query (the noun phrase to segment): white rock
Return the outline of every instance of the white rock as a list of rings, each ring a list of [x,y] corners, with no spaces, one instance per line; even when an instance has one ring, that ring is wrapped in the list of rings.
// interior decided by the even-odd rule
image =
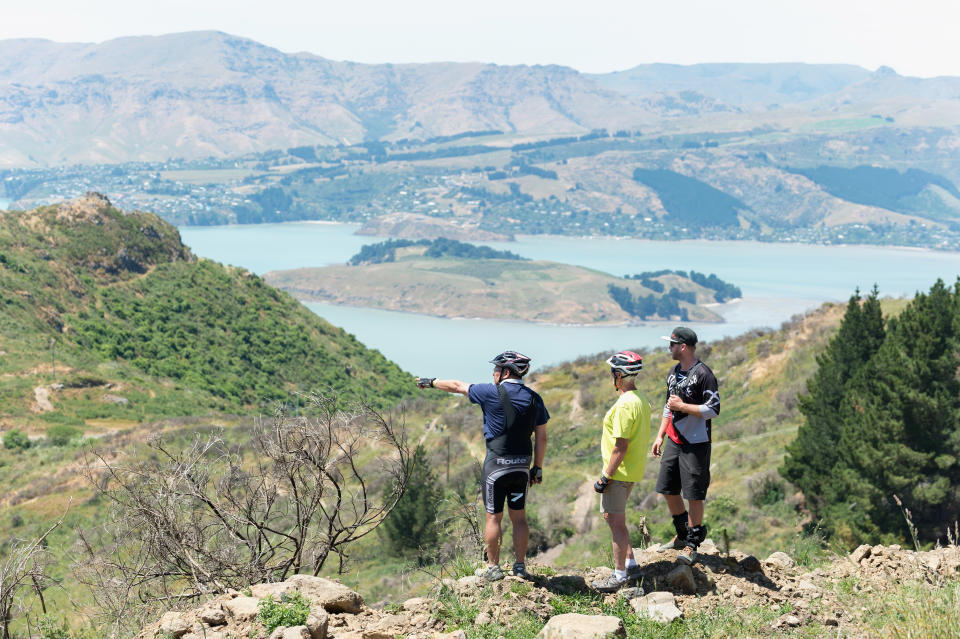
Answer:
[[[630,600],[630,604],[638,615],[648,617],[655,621],[663,623],[669,623],[678,618],[682,617],[682,613],[676,605],[675,599],[672,593],[663,591],[657,591],[644,596]]]
[[[402,606],[404,610],[410,611],[414,611],[431,604],[432,600],[425,597],[414,597],[403,602]]]
[[[255,597],[264,598],[271,594],[276,598],[285,593],[299,592],[312,603],[322,605],[326,611],[333,613],[359,613],[363,608],[363,600],[359,594],[343,585],[333,581],[308,575],[294,575],[283,582],[268,584],[258,584],[250,587],[252,593]]]
[[[625,636],[625,629],[621,620],[615,616],[593,615],[585,615],[572,613],[553,616],[538,634],[536,639],[606,639]]]
[[[870,556],[872,549],[870,545],[863,544],[858,547],[850,554],[850,558],[853,562],[857,564],[861,563],[864,559]]]
[[[258,615],[260,599],[253,597],[240,596],[223,602],[223,606],[230,615],[239,622],[250,621]]]
[[[311,639],[326,639],[329,623],[329,616],[325,609],[321,606],[314,606],[311,610],[306,620],[306,626],[310,634]]]
[[[159,624],[159,629],[162,633],[170,635],[176,639],[186,634],[190,628],[190,624],[177,612],[167,612],[161,618]]]
[[[306,626],[295,626],[291,627],[283,627],[277,628],[269,635],[269,639],[311,639],[310,633]]]
[[[794,566],[795,562],[790,556],[783,552],[778,551],[771,554],[765,561],[766,564],[786,568],[790,568]]]

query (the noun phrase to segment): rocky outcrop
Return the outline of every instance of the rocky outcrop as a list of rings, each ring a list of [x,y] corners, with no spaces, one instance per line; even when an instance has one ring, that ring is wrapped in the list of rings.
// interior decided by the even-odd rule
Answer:
[[[838,583],[853,576],[863,589],[881,592],[898,583],[921,579],[933,581],[960,578],[960,548],[954,546],[923,552],[907,551],[898,546],[862,546],[849,555],[812,570],[801,567],[787,553],[777,552],[762,560],[740,552],[702,552],[694,566],[678,566],[674,550],[662,553],[635,551],[641,568],[620,591],[609,594],[594,593],[588,584],[610,575],[609,567],[558,575],[542,574],[536,565],[529,566],[534,576],[527,580],[511,576],[492,584],[474,576],[438,581],[430,596],[408,598],[382,609],[367,607],[358,593],[335,581],[298,574],[285,582],[254,585],[245,593],[233,592],[214,598],[195,611],[169,612],[139,634],[137,639],[225,639],[229,637],[263,636],[272,639],[386,639],[401,636],[413,639],[465,639],[464,617],[450,624],[450,601],[457,601],[457,608],[476,611],[467,623],[477,628],[497,624],[509,626],[523,619],[535,618],[543,624],[537,639],[602,639],[625,636],[623,619],[603,613],[611,605],[624,600],[636,616],[667,625],[686,616],[722,607],[737,610],[759,607],[788,611],[769,622],[770,632],[808,626],[836,627],[842,636],[865,637],[863,612],[842,599]],[[304,624],[275,630],[269,636],[256,616],[262,601],[297,592],[310,601],[310,613]],[[556,614],[558,599],[593,592],[594,607],[575,614]]]

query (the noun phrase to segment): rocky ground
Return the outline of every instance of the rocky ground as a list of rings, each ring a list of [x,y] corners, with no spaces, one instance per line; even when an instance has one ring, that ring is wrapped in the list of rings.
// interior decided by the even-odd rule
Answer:
[[[568,639],[625,636],[623,618],[602,613],[601,607],[628,601],[632,614],[666,624],[723,606],[739,611],[761,607],[785,612],[768,623],[763,634],[777,635],[814,626],[837,629],[831,635],[855,638],[874,635],[866,618],[870,609],[856,606],[859,596],[884,593],[900,583],[936,584],[960,578],[960,548],[953,546],[922,552],[907,551],[898,546],[861,546],[852,553],[811,570],[800,567],[785,553],[777,552],[762,560],[735,550],[723,555],[709,540],[702,546],[699,561],[691,567],[678,565],[675,552],[637,552],[641,572],[617,593],[598,595],[589,584],[610,574],[609,567],[561,574],[533,565],[531,580],[510,576],[493,584],[474,576],[442,580],[435,585],[434,596],[413,598],[380,608],[367,607],[359,594],[332,580],[299,575],[281,583],[255,585],[243,593],[235,591],[215,598],[196,610],[168,613],[140,633],[137,639],[245,639],[259,637],[273,639],[362,639],[464,637],[464,612],[468,631],[495,625],[509,628],[534,617],[544,623],[538,639]],[[269,636],[257,615],[265,598],[299,591],[310,603],[310,613],[302,625],[276,628]],[[594,604],[594,614],[559,614],[564,608],[558,600],[577,596]],[[451,606],[459,609],[458,617],[451,612]]]

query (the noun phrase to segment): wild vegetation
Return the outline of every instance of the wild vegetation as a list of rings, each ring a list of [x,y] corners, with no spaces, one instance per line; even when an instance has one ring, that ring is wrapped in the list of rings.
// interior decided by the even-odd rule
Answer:
[[[804,492],[806,505],[827,531],[849,544],[884,539],[902,540],[911,536],[922,543],[946,542],[949,526],[960,518],[960,428],[952,406],[960,388],[955,372],[960,354],[960,280],[952,288],[939,281],[926,293],[919,293],[897,317],[885,322],[875,290],[863,301],[858,294],[851,298],[838,332],[818,359],[819,367],[800,406],[806,420],[788,451],[781,473]]]
[[[351,257],[348,261],[349,265],[376,264],[396,261],[396,249],[411,247],[425,247],[421,254],[427,258],[435,258],[446,257],[468,259],[489,259],[522,260],[527,259],[509,251],[499,251],[486,246],[479,246],[446,238],[416,240],[394,239],[374,244],[364,245],[357,254]]]

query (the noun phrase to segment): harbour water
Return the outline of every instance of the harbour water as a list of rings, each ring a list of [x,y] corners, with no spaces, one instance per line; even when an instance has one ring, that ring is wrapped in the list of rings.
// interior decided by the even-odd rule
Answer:
[[[846,301],[857,287],[866,292],[876,284],[882,296],[900,297],[927,289],[939,278],[952,283],[960,273],[960,253],[885,247],[841,246],[697,241],[669,242],[633,239],[520,236],[515,243],[484,243],[531,258],[571,263],[619,275],[666,269],[711,273],[742,288],[742,299],[714,307],[726,322],[718,324],[691,324],[705,341],[740,334],[755,327],[777,327],[792,316],[830,301]],[[508,347],[530,355],[537,366],[552,364],[599,352],[661,346],[660,336],[669,333],[675,322],[653,322],[631,326],[561,326],[477,319],[452,319],[309,302],[308,307],[327,320],[353,334],[366,345],[378,349],[411,373],[483,381],[490,375],[489,358]],[[356,225],[312,223],[180,228],[184,242],[198,255],[258,272],[343,263],[363,245],[384,239],[354,235]]]

